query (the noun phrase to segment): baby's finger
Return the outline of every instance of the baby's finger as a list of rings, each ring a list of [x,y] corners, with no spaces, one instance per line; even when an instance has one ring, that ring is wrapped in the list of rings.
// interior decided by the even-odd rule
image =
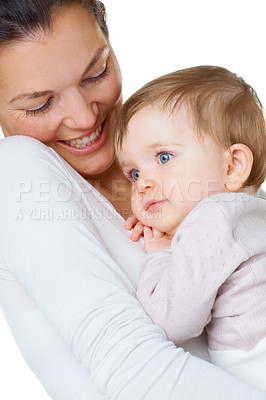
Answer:
[[[144,228],[143,233],[145,242],[148,242],[152,240],[153,238],[153,232],[151,228],[147,226],[144,226]]]
[[[154,238],[162,238],[165,234],[162,232],[154,228],[152,229]]]
[[[138,222],[134,228],[132,233],[130,237],[132,241],[137,241],[143,233],[143,229],[144,227],[142,223],[140,222]]]
[[[138,220],[134,215],[133,215],[129,217],[126,221],[124,225],[125,229],[130,230],[137,224]]]

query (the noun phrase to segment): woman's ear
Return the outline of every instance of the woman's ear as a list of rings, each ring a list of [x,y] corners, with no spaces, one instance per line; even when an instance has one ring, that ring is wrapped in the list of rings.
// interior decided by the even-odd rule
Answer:
[[[250,149],[246,145],[239,143],[241,144],[235,144],[231,146],[227,151],[227,162],[226,181],[225,186],[228,191],[233,192],[238,192],[242,188],[244,183],[248,178],[250,174],[252,168],[253,160],[253,155]]]

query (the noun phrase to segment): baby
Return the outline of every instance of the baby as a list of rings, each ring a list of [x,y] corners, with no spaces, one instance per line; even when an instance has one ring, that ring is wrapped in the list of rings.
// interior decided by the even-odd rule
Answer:
[[[266,200],[254,196],[266,177],[266,132],[262,106],[255,92],[243,79],[223,68],[210,66],[200,66],[175,72],[154,80],[136,92],[123,106],[117,122],[116,143],[118,158],[124,173],[132,183],[132,209],[139,227],[144,226],[144,248],[146,252],[141,268],[137,294],[139,300],[152,320],[164,329],[169,339],[178,345],[193,337],[198,337],[206,327],[210,357],[213,362],[260,389],[266,390]]]

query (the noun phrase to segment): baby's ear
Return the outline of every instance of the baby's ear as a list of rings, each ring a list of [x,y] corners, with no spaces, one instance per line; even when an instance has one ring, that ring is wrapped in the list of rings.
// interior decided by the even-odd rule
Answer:
[[[248,178],[251,172],[253,161],[253,155],[250,149],[246,145],[242,144],[234,144],[227,150],[227,154],[226,158],[227,162],[226,181],[225,186],[228,191],[233,192],[238,192],[243,186],[245,182]]]

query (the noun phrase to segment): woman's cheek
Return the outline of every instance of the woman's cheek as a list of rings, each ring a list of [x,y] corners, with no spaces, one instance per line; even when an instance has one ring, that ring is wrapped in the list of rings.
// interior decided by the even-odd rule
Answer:
[[[107,82],[105,93],[105,97],[107,92],[108,94],[109,92],[109,106],[113,107],[119,105],[120,101],[122,105],[122,78],[120,69],[116,60],[112,60],[113,64],[109,68],[112,70],[110,78]]]
[[[105,94],[106,97],[106,93],[109,93],[108,100],[108,105],[110,108],[118,106],[120,107],[122,104],[122,89],[121,80],[120,82],[117,78],[113,78],[112,83],[111,81],[106,89]]]
[[[51,124],[50,120],[48,125],[44,118],[40,118],[32,116],[26,116],[24,121],[20,121],[13,127],[12,131],[14,132],[13,134],[23,135],[31,137],[45,143],[55,139],[56,135],[56,128]]]

